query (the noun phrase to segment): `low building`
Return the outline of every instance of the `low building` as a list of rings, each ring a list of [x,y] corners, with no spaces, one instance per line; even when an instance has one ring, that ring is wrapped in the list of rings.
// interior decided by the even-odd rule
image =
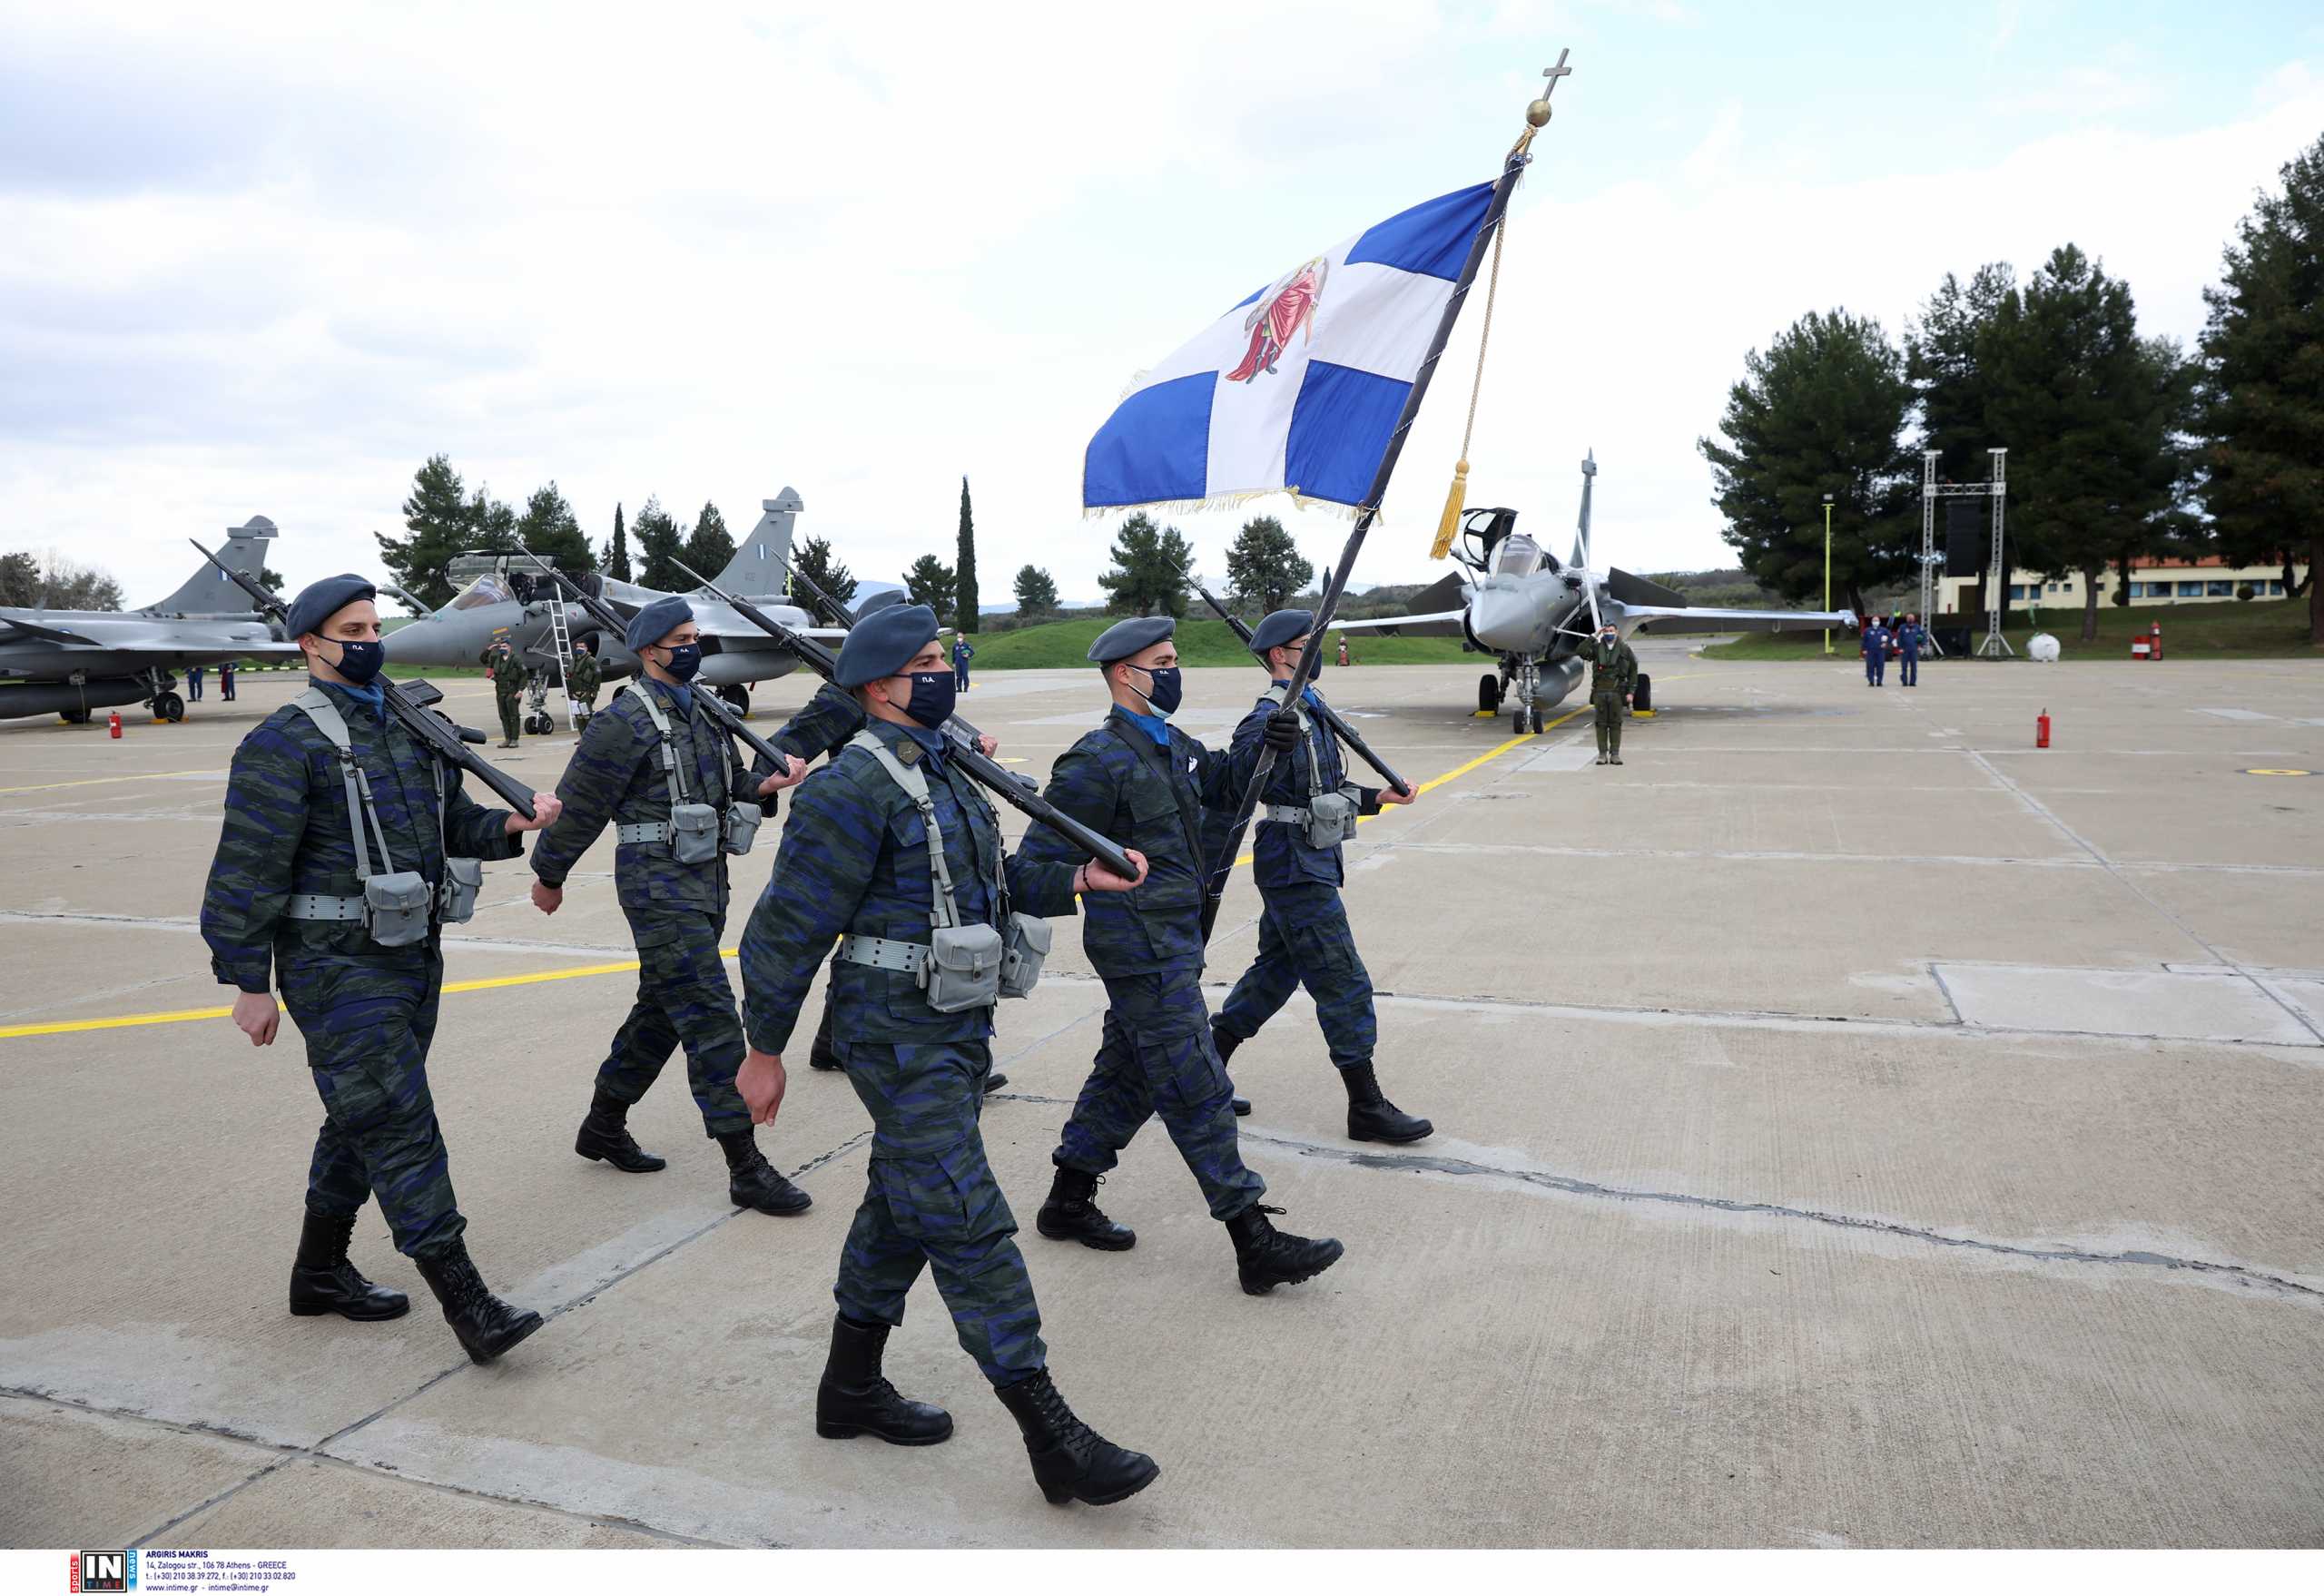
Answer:
[[[2282,566],[2231,566],[2217,556],[2194,560],[2152,558],[2134,564],[2129,578],[2129,602],[2132,606],[2213,601],[2234,601],[2244,586],[2251,587],[2254,599],[2288,596]],[[2019,569],[2012,572],[2007,597],[2012,607],[2083,607],[2086,596],[2081,574],[2068,574],[2053,579]],[[1946,576],[1940,581],[1941,612],[1984,612],[1983,578]],[[2111,567],[2097,579],[2100,605],[2112,605],[2122,576]],[[2306,566],[2295,568],[2304,577]]]

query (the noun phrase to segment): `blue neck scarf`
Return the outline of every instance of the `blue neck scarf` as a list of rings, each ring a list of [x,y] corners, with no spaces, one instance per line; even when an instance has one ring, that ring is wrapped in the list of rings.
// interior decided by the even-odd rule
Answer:
[[[1140,713],[1118,705],[1119,712],[1147,733],[1157,745],[1165,749],[1169,747],[1168,724],[1166,716]]]
[[[384,720],[384,682],[377,678],[360,687],[340,683],[327,683],[310,676],[310,682],[315,685],[345,695],[369,709],[375,717]]]
[[[1319,704],[1320,701],[1314,686],[1311,685],[1303,691],[1303,700],[1310,704]],[[1288,679],[1275,679],[1273,685],[1278,688],[1286,688],[1289,685]]]

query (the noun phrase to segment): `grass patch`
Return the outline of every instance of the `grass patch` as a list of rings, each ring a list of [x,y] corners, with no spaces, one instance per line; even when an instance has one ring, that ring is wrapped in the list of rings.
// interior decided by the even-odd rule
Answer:
[[[970,638],[975,654],[970,671],[1069,667],[1095,670],[1086,656],[1096,637],[1120,616],[1067,619]],[[1352,659],[1357,665],[1446,664],[1462,662],[1465,655],[1458,639],[1384,637],[1359,634],[1349,636]],[[1189,618],[1179,622],[1174,638],[1185,666],[1256,666],[1249,652],[1222,620]]]
[[[2003,634],[2021,659],[2034,633],[2046,631],[2060,641],[2065,659],[2131,660],[2130,643],[2159,621],[2163,627],[2164,664],[2172,659],[2318,657],[2324,653],[2309,642],[2309,598],[2298,598],[2128,606],[2101,606],[2096,643],[2082,644],[2080,609],[2046,609],[2034,621],[2016,610],[2008,616]],[[1821,631],[1742,634],[1711,643],[1700,652],[1712,660],[1802,660],[1823,657]],[[1858,646],[1855,633],[1835,630],[1834,654],[1854,659]],[[1973,645],[1984,638],[1984,619],[1980,616],[1972,629]]]

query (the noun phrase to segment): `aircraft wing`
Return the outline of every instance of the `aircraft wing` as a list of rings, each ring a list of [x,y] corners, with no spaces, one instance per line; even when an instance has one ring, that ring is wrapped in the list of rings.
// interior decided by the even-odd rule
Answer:
[[[15,616],[0,616],[0,627],[7,628],[6,635],[54,643],[92,646],[103,646],[98,640],[73,631],[41,625]]]
[[[1387,616],[1355,620],[1332,619],[1328,629],[1333,632],[1388,630],[1418,632],[1417,628],[1429,626],[1454,627],[1454,635],[1466,613],[1464,609],[1430,614]]]
[[[1359,619],[1333,618],[1330,631],[1390,631],[1419,636],[1460,636],[1463,635],[1468,587],[1461,573],[1457,569],[1413,596],[1413,612],[1405,615]]]
[[[1607,601],[1603,606],[1623,623],[1639,624],[1655,620],[1686,620],[1721,623],[1762,623],[1780,628],[1816,628],[1856,626],[1857,616],[1846,610],[1824,612],[1711,607],[1693,606],[1677,606],[1629,604],[1615,599]]]

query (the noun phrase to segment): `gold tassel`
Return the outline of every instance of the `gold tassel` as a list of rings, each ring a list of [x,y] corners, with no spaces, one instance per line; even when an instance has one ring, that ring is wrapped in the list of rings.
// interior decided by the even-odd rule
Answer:
[[[1458,461],[1430,556],[1432,560],[1442,560],[1451,550],[1465,500],[1465,486],[1470,462],[1464,458]]]

